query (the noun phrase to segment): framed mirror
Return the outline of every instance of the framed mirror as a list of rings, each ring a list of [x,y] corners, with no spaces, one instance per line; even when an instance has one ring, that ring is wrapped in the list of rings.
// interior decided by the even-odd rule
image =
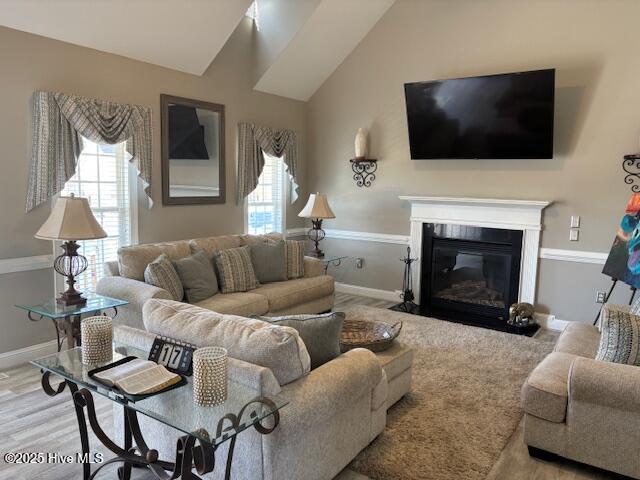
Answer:
[[[214,204],[225,203],[225,148],[224,105],[161,94],[161,140],[163,204],[170,205]]]

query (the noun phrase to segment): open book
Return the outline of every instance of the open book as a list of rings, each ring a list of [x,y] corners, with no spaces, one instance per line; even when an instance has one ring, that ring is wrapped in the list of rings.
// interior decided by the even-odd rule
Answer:
[[[93,376],[106,385],[111,387],[115,386],[125,393],[132,395],[136,395],[147,394],[157,392],[177,383],[181,380],[181,376],[177,374],[170,372],[163,366],[149,360],[135,359],[125,363],[97,373]]]

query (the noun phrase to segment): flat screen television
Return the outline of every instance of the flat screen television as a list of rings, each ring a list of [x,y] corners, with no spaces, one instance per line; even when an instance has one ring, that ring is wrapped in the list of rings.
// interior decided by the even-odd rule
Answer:
[[[547,159],[553,157],[554,104],[554,91],[555,69],[543,70],[404,84],[411,156],[412,159]]]

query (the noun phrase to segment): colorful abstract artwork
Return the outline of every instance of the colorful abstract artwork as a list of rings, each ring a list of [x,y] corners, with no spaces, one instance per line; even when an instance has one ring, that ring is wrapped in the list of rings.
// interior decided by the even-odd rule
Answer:
[[[640,289],[640,194],[633,193],[630,198],[626,209],[619,226],[618,231],[603,269],[603,273],[609,276],[613,279],[623,281],[629,285]]]

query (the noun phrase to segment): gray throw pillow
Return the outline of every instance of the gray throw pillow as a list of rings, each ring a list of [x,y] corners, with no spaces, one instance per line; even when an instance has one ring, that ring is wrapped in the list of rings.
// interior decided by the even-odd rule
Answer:
[[[212,263],[204,251],[200,251],[192,255],[178,260],[174,260],[173,264],[181,280],[187,302],[194,304],[211,297],[218,292],[218,286],[216,277]]]
[[[599,348],[595,359],[599,361],[605,361],[640,366],[640,317],[612,307],[613,306],[605,306],[602,311],[600,324],[601,334]]]
[[[173,300],[180,301],[183,299],[184,295],[183,287],[180,278],[167,254],[160,254],[154,261],[147,265],[144,272],[144,278],[146,283],[167,290],[171,295]]]
[[[340,345],[340,340],[345,314],[342,312],[333,312],[325,314],[303,315],[294,315],[275,317],[255,316],[255,318],[278,325],[291,327],[297,330],[306,347],[311,359],[311,368],[314,369],[324,364],[337,357],[341,354]]]
[[[256,243],[249,246],[250,249],[251,259],[257,279],[261,283],[275,282],[287,280],[286,245],[284,241],[280,240],[275,242]]]

